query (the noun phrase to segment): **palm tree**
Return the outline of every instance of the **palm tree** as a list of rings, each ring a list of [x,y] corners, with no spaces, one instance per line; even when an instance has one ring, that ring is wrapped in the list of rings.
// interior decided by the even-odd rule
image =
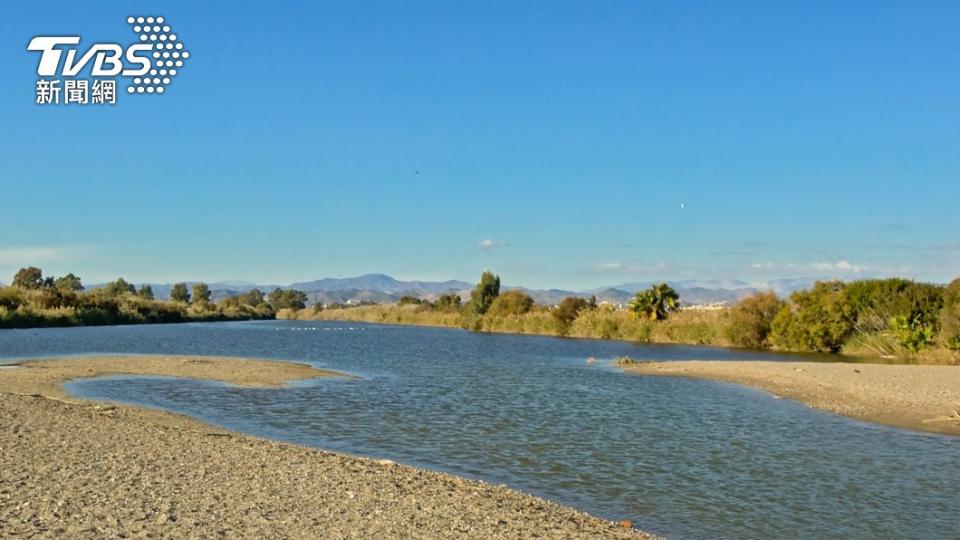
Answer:
[[[647,317],[653,321],[657,321],[666,319],[670,313],[678,309],[679,297],[675,290],[666,283],[659,283],[644,291],[637,292],[633,299],[629,302],[629,308],[636,313]]]

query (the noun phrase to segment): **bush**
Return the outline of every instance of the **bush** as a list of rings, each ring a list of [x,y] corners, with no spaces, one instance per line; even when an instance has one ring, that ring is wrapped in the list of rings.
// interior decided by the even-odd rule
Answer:
[[[724,329],[725,337],[734,345],[742,347],[761,348],[769,347],[772,324],[774,319],[786,303],[770,291],[752,295],[742,299],[730,310]]]
[[[445,311],[455,311],[460,309],[462,300],[459,294],[444,294],[439,297],[434,304],[435,309]]]
[[[521,315],[530,311],[534,304],[533,299],[527,293],[516,290],[512,290],[501,294],[494,299],[486,313],[487,316],[496,316]]]
[[[910,352],[915,353],[922,351],[929,345],[933,343],[935,333],[931,324],[925,324],[918,318],[913,319],[903,316],[899,316],[891,319],[890,324],[891,330],[899,345],[903,347]]]
[[[839,352],[847,338],[854,332],[854,309],[847,303],[844,293],[845,286],[842,282],[832,281],[830,282],[817,282],[811,290],[793,292],[790,305],[782,307],[773,320],[770,338],[772,344],[777,347],[790,350],[804,351]]]
[[[561,330],[560,335],[566,335],[572,323],[578,316],[580,312],[590,307],[590,304],[585,299],[577,297],[566,297],[552,310],[551,314],[557,321]]]
[[[960,278],[952,281],[943,291],[943,304],[940,313],[939,319],[940,326],[939,337],[946,347],[955,350],[960,350]]]

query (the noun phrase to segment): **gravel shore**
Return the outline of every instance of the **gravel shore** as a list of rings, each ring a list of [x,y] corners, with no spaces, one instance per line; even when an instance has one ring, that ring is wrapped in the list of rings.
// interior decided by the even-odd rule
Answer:
[[[623,367],[630,374],[689,377],[736,383],[767,391],[775,395],[797,400],[819,409],[872,422],[917,430],[960,435],[960,366],[851,364],[845,363],[735,361],[682,361],[678,362],[642,362]]]
[[[247,386],[280,386],[292,380],[335,375],[301,364],[226,358],[146,356],[44,360],[21,363],[17,368],[0,370],[0,536],[101,538],[106,537],[399,538],[649,538],[643,533],[504,487],[372,459],[333,453],[229,432],[180,415],[135,407],[77,400],[65,394],[60,385],[67,380],[111,374],[137,374],[200,378]]]

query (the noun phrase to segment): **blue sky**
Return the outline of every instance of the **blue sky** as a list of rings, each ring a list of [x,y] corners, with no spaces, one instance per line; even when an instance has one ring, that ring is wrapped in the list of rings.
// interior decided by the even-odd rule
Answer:
[[[960,274],[960,4],[953,2],[321,2],[127,2],[5,3],[0,10],[0,189],[5,226],[0,229],[0,282],[29,262],[55,274],[73,270],[90,283],[122,275],[133,282],[236,279],[274,283],[381,271],[403,278],[474,280],[483,268],[495,269],[508,283],[540,287],[584,288],[647,279],[897,275],[941,282]],[[38,53],[25,51],[33,35],[79,34],[86,43],[132,40],[127,15],[163,15],[193,55],[164,96],[120,96],[114,108],[34,105]]]

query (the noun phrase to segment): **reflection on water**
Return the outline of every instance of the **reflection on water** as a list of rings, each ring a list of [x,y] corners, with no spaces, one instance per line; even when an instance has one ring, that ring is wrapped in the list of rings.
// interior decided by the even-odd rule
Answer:
[[[684,379],[626,376],[609,365],[614,356],[666,359],[782,358],[774,355],[709,348],[631,345],[626,343],[467,333],[461,331],[338,323],[270,322],[0,332],[0,355],[11,357],[100,352],[211,354],[287,358],[360,375],[362,380],[328,379],[305,382],[286,389],[252,389],[176,379],[116,377],[70,383],[71,392],[180,411],[226,427],[273,438],[379,457],[503,483],[613,519],[631,518],[641,528],[674,537],[799,538],[951,538],[960,530],[960,439],[871,425],[807,409],[802,405],[731,385]],[[585,361],[590,355],[603,360],[592,366]]]

